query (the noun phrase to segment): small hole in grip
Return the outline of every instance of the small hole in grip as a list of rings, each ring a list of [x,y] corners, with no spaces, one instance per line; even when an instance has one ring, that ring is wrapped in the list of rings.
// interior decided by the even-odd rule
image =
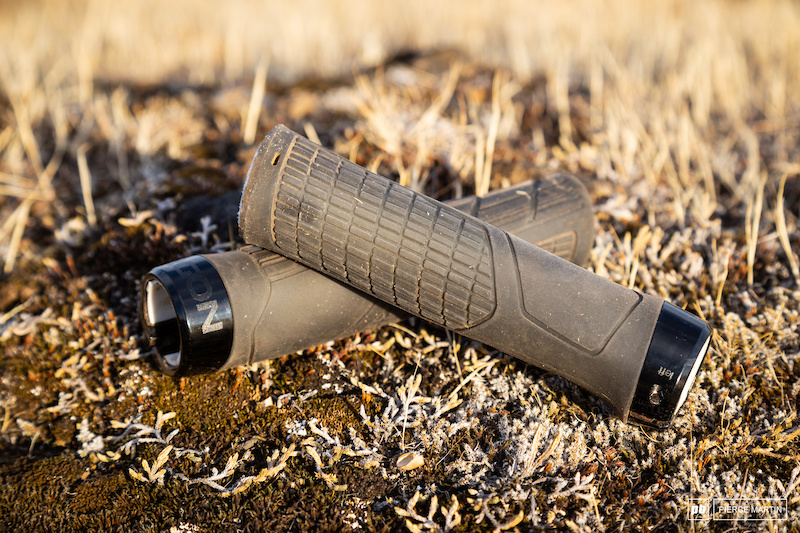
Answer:
[[[280,153],[276,153],[273,157],[271,164],[274,166],[277,164],[281,155]]]

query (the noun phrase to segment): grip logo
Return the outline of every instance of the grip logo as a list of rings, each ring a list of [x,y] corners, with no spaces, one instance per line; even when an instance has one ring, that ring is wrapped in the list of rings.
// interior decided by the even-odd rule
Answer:
[[[208,313],[201,327],[202,334],[206,334],[218,331],[223,329],[223,325],[221,321],[213,322],[219,306],[216,299],[209,300],[213,292],[213,288],[207,279],[198,272],[187,279],[186,283],[186,287],[192,297],[199,302],[196,306],[198,312],[208,312]]]
[[[674,373],[673,371],[662,366],[661,366],[658,371],[658,375],[663,377],[663,376],[667,377],[667,380],[672,380]]]
[[[224,327],[221,321],[213,322],[215,316],[218,308],[218,303],[216,299],[213,299],[196,305],[198,312],[208,311],[208,314],[202,325],[201,330],[203,334],[206,334],[220,330]]]

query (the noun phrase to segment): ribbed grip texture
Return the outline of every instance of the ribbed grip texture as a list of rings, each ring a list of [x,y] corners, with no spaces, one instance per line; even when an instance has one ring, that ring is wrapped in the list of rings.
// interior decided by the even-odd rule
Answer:
[[[248,255],[254,259],[262,270],[269,270],[269,278],[272,283],[306,270],[306,267],[283,256],[257,246],[248,245],[239,249],[239,251]]]
[[[280,253],[349,283],[356,288],[389,302],[406,311],[451,329],[471,327],[489,318],[495,310],[495,287],[492,268],[492,252],[487,233],[477,222],[452,208],[438,206],[424,196],[399,187],[391,181],[341,158],[297,135],[285,153],[280,156],[280,178],[271,222],[274,241]]]
[[[530,242],[542,249],[575,263],[580,264],[586,260],[592,239],[593,223],[591,201],[584,186],[576,177],[565,174],[554,174],[543,180],[525,183],[494,192],[482,198],[474,197],[463,198],[446,202],[450,206]]]

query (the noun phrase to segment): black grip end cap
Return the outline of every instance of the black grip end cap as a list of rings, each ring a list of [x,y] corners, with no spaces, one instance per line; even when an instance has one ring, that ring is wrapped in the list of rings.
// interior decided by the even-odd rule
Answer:
[[[663,429],[669,426],[674,416],[684,403],[708,348],[711,335],[711,330],[705,322],[685,311],[671,304],[665,302],[660,313],[640,375],[629,413],[630,421],[649,427]]]
[[[156,363],[164,373],[175,377],[216,371],[222,367],[229,358],[233,343],[233,316],[226,288],[218,272],[210,262],[201,256],[192,256],[157,267],[143,277],[140,302],[140,314],[144,331],[154,349]]]

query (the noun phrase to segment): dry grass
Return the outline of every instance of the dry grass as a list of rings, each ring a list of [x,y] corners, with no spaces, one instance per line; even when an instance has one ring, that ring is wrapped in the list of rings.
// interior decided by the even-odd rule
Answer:
[[[796,521],[800,476],[797,411],[800,301],[800,6],[788,0],[640,2],[572,0],[539,7],[523,1],[448,3],[301,0],[297,2],[136,2],[72,1],[0,3],[0,252],[4,266],[0,342],[6,352],[0,396],[3,450],[91,461],[90,483],[121,471],[121,491],[196,491],[198,483],[218,493],[278,494],[298,488],[350,513],[338,527],[379,525],[423,531],[455,528],[613,530],[621,525],[668,530],[686,518],[686,498],[715,496],[786,497]],[[421,324],[379,332],[207,382],[228,394],[194,395],[214,403],[249,393],[231,413],[269,428],[263,435],[201,407],[207,418],[193,418],[188,405],[177,416],[182,432],[161,437],[165,396],[178,393],[147,364],[136,320],[136,280],[146,269],[195,249],[224,248],[231,239],[227,227],[183,228],[169,212],[186,198],[240,187],[254,144],[275,122],[285,122],[363,164],[431,194],[484,193],[523,178],[567,169],[588,179],[600,222],[591,268],[614,281],[668,298],[707,319],[715,329],[710,355],[674,429],[652,435],[609,419],[602,405],[565,382],[507,360],[484,346],[427,333]],[[356,387],[358,416],[330,414],[322,382],[308,382],[315,374],[344,398]],[[128,436],[114,440],[113,421],[128,419],[124,426],[155,435],[135,460]],[[401,452],[424,458],[423,466],[404,472],[395,468]],[[9,476],[25,468],[10,459],[0,465]],[[389,59],[407,50],[422,54],[403,63]]]

